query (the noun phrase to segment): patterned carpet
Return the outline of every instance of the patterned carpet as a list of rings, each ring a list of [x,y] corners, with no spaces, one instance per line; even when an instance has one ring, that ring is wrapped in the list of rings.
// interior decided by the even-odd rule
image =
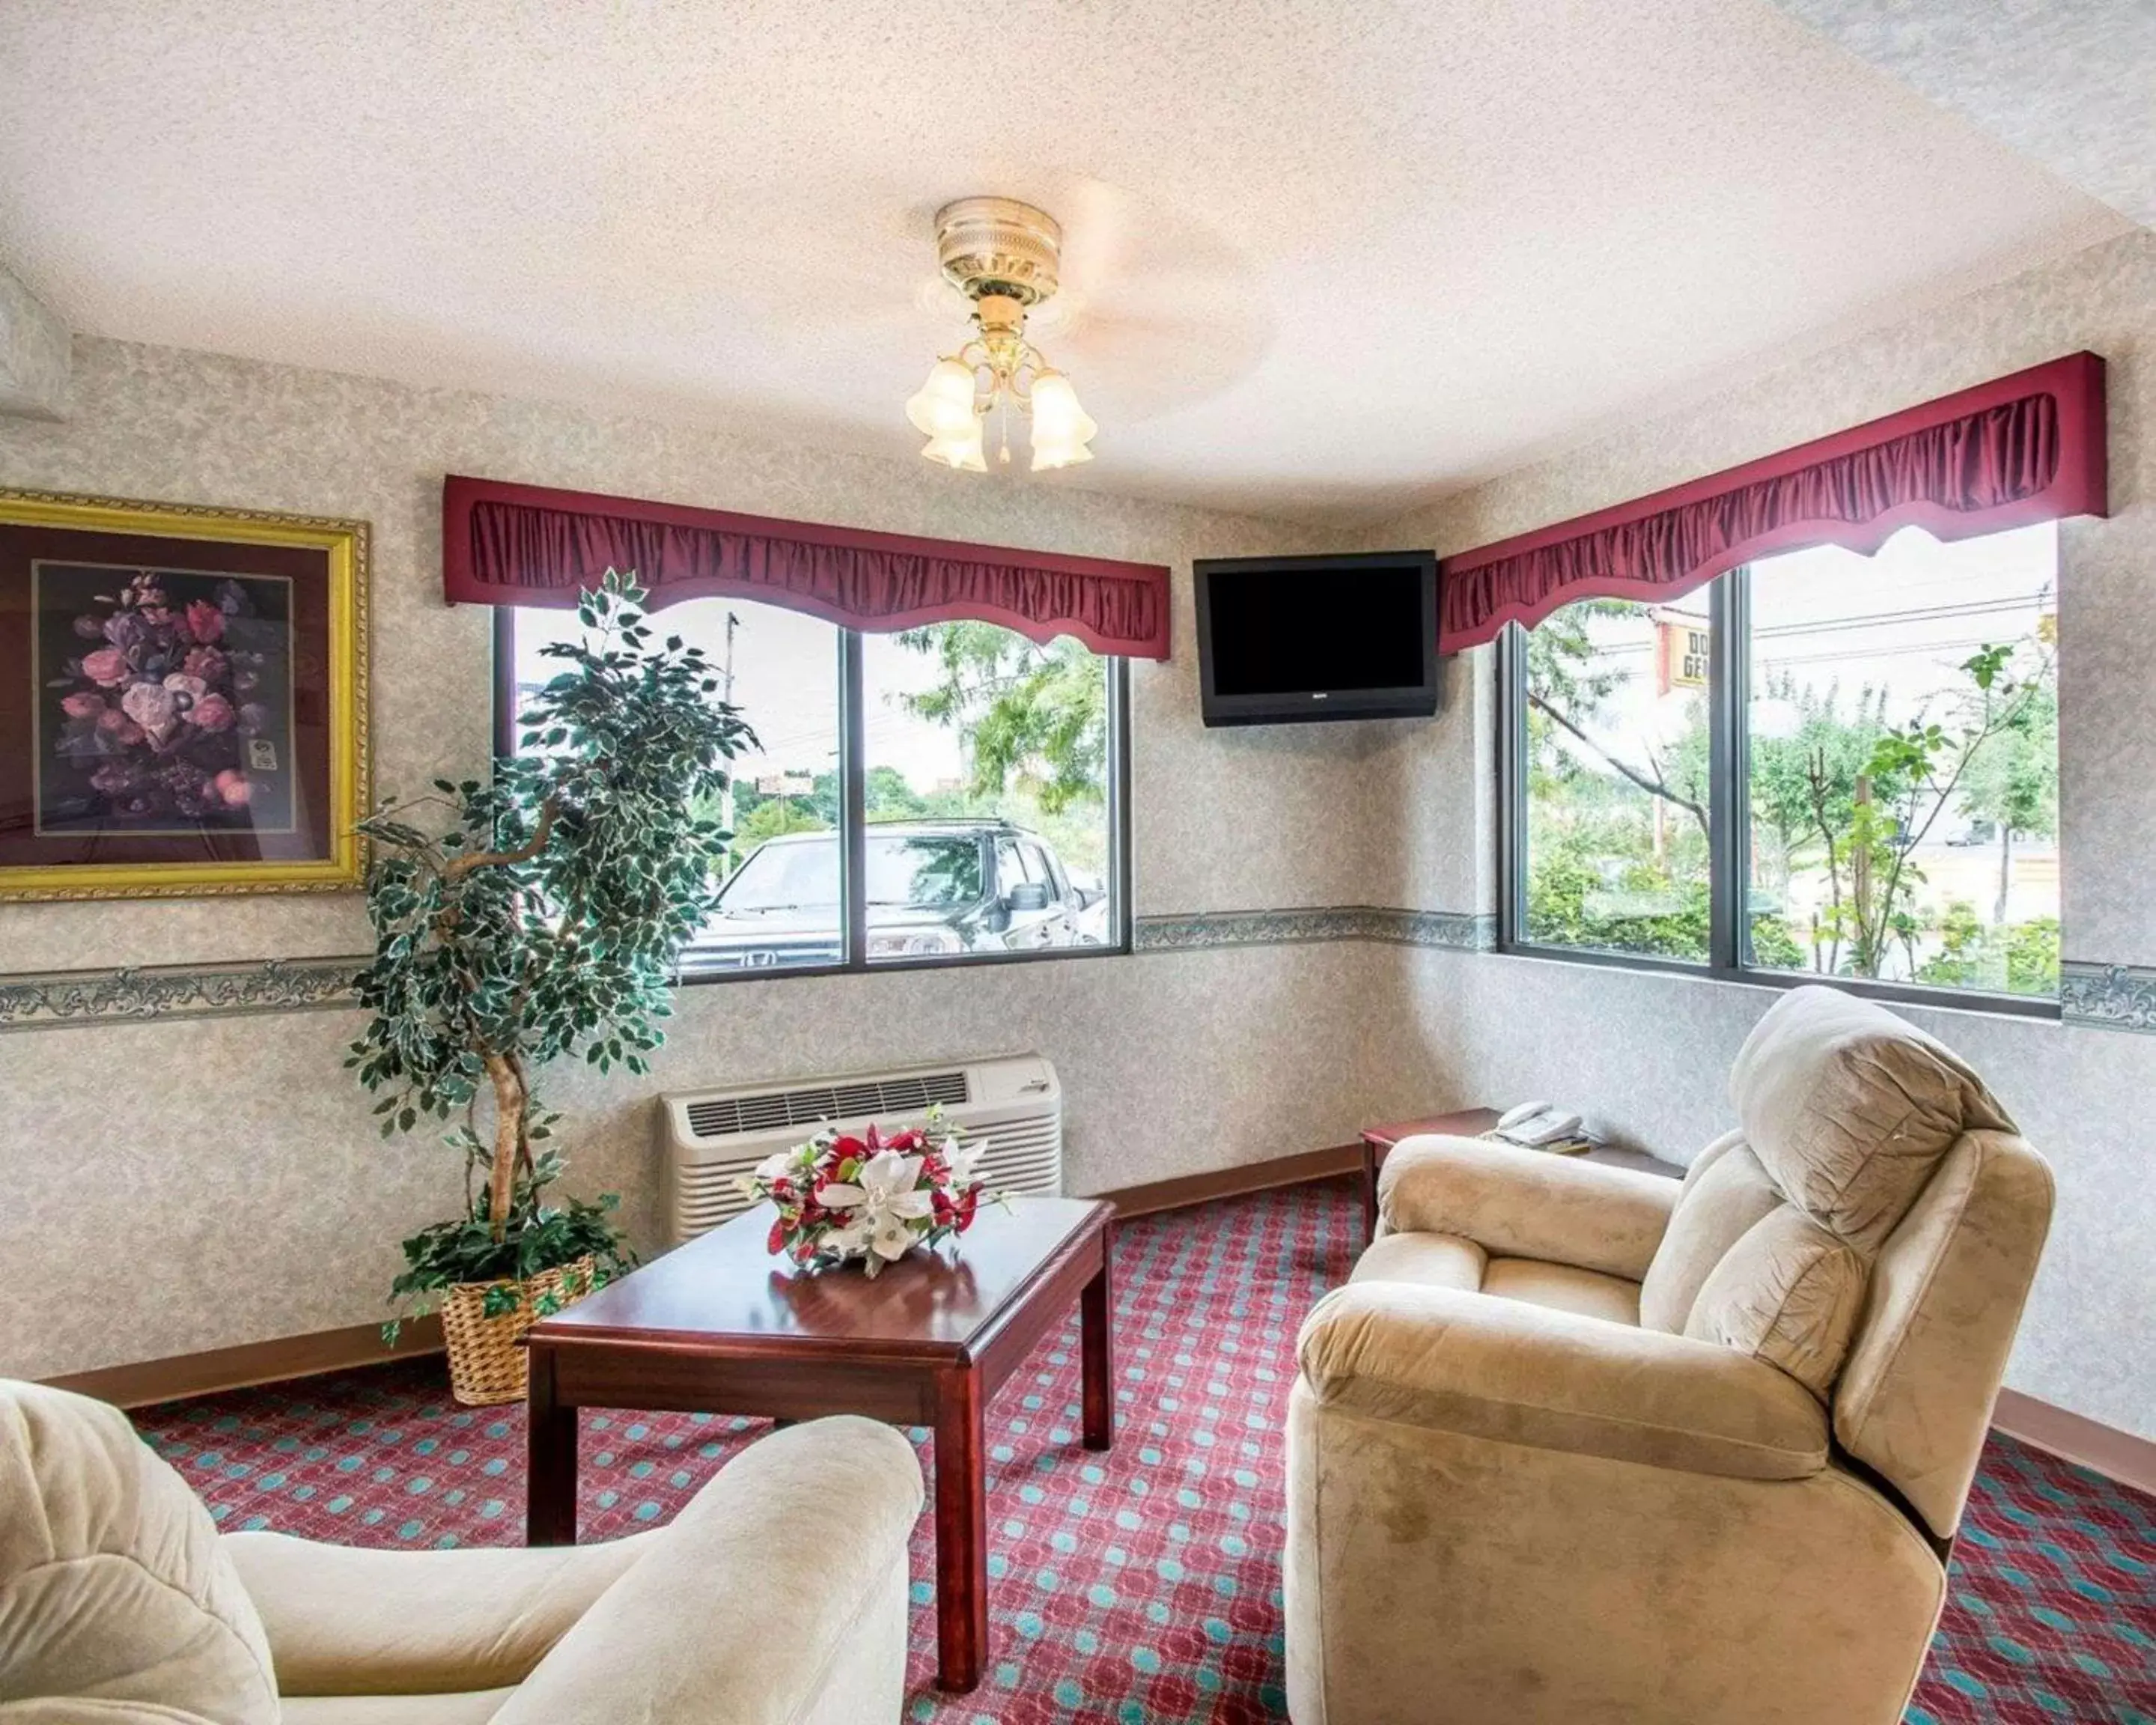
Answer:
[[[1219,1204],[1129,1224],[1117,1241],[1117,1340],[1123,1422],[1112,1454],[1090,1455],[1076,1445],[1079,1376],[1075,1322],[1009,1382],[989,1410],[992,1661],[974,1696],[946,1699],[933,1691],[931,1584],[917,1579],[910,1718],[948,1725],[1284,1719],[1279,1575],[1281,1425],[1297,1322],[1320,1293],[1343,1279],[1360,1238],[1353,1189],[1337,1183]],[[1951,1600],[1908,1725],[2156,1722],[2156,1502],[2001,1438],[1988,1451],[1953,1571]],[[423,1362],[144,1410],[138,1423],[231,1528],[268,1527],[342,1543],[398,1547],[515,1543],[521,1538],[521,1409],[462,1410],[449,1399],[439,1363]],[[721,1417],[592,1413],[584,1419],[582,1528],[595,1539],[663,1521],[762,1425]],[[916,1532],[915,1576],[933,1574],[927,1518]]]

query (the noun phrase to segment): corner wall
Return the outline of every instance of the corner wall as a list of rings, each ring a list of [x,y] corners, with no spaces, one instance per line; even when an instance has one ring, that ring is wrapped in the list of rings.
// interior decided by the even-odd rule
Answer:
[[[763,444],[701,429],[105,341],[76,344],[74,412],[63,424],[0,418],[0,485],[361,517],[373,523],[372,740],[380,792],[482,771],[491,738],[490,614],[440,602],[439,481],[449,470],[921,534],[1168,562],[1175,569],[1176,658],[1133,667],[1135,895],[1147,941],[1140,954],[916,974],[721,983],[680,989],[670,1042],[649,1080],[552,1074],[579,1189],[620,1189],[636,1234],[653,1243],[660,1191],[650,1096],[669,1087],[792,1077],[1030,1047],[1055,1060],[1066,1085],[1070,1189],[1099,1190],[1348,1142],[1373,1097],[1402,1106],[1413,1059],[1378,1060],[1395,1022],[1378,986],[1384,949],[1337,939],[1336,922],[1231,914],[1368,903],[1389,814],[1370,762],[1385,739],[1372,726],[1208,734],[1199,725],[1188,569],[1193,556],[1308,549],[1311,536],[1278,523],[1119,500],[1044,481],[952,474],[900,454],[888,460]],[[0,1375],[47,1376],[366,1322],[380,1317],[400,1237],[454,1206],[454,1160],[429,1137],[381,1141],[341,1056],[357,1015],[319,1005],[349,964],[369,943],[360,898],[348,895],[0,906],[0,1254],[13,1291]],[[177,968],[151,978],[114,974],[140,966]]]
[[[2062,914],[2070,1000],[2065,1024],[1960,1011],[1912,1011],[1910,1016],[1971,1059],[2057,1170],[2058,1202],[2051,1242],[2008,1376],[2013,1388],[2141,1436],[2156,1436],[2156,1333],[2120,1317],[2156,1307],[2156,953],[2148,837],[2156,824],[2156,234],[2142,230],[1779,370],[1681,411],[1599,436],[1569,452],[1372,529],[1369,545],[1434,545],[1441,556],[1617,503],[2084,347],[2108,361],[2112,516],[2062,524],[2060,579]],[[1685,1160],[1733,1122],[1723,1086],[1736,1048],[1778,993],[1765,988],[1520,957],[1414,951],[1398,959],[1407,1016],[1458,1092],[1500,1102],[1545,1096],[1578,1106],[1619,1139]],[[1433,726],[1399,730],[1378,757],[1402,819],[1381,901],[1486,916],[1496,907],[1494,652],[1485,647],[1450,665],[1457,699]]]

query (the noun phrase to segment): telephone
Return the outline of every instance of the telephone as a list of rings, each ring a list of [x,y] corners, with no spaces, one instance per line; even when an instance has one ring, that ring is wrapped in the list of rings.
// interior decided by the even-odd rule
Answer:
[[[1526,1102],[1503,1113],[1496,1127],[1496,1135],[1510,1142],[1528,1147],[1538,1147],[1578,1137],[1583,1122],[1579,1113],[1562,1110],[1545,1101]]]

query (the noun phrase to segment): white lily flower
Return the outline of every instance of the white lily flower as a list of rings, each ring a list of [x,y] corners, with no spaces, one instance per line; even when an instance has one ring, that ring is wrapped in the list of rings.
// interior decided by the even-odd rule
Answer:
[[[758,1163],[753,1171],[753,1178],[765,1181],[772,1181],[788,1177],[793,1170],[797,1159],[795,1152],[788,1151],[773,1153]]]
[[[978,1183],[979,1164],[988,1147],[988,1142],[984,1140],[968,1146],[960,1146],[955,1141],[946,1147],[944,1153],[951,1170],[952,1185],[961,1190]]]
[[[878,1256],[886,1260],[895,1260],[902,1256],[915,1244],[916,1237],[914,1229],[907,1220],[896,1216],[888,1216],[875,1228],[870,1244],[871,1248]]]
[[[917,1189],[923,1158],[884,1150],[870,1159],[860,1171],[857,1178],[870,1214],[880,1220],[886,1214],[910,1218],[930,1214],[931,1194]]]
[[[825,1235],[820,1243],[820,1250],[844,1258],[864,1255],[870,1249],[874,1233],[873,1226],[865,1220],[856,1220]]]

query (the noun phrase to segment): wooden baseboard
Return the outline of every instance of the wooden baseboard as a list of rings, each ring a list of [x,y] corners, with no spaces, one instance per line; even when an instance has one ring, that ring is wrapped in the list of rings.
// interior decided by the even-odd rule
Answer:
[[[396,1348],[384,1348],[376,1324],[359,1325],[68,1374],[44,1380],[53,1385],[130,1409],[360,1368],[387,1361],[442,1353],[444,1346],[438,1315],[407,1322]],[[1125,1217],[1142,1215],[1360,1171],[1361,1147],[1358,1142],[1101,1194]]]
[[[130,1409],[442,1353],[444,1345],[438,1316],[407,1322],[394,1349],[383,1347],[377,1325],[361,1325],[59,1376],[45,1382]],[[2009,1435],[2151,1496],[2156,1496],[2156,1442],[2107,1425],[2010,1389],[2000,1392],[1992,1424]],[[1362,1146],[1339,1146],[1102,1193],[1123,1218],[1134,1217],[1360,1172]]]
[[[45,1380],[54,1386],[131,1408],[307,1377],[442,1352],[444,1346],[438,1315],[407,1322],[394,1348],[384,1347],[377,1324],[360,1325],[64,1375]]]
[[[2112,1427],[2007,1388],[2000,1392],[1992,1423],[2001,1432],[2147,1494],[2156,1497],[2156,1442]]]
[[[1130,1218],[1361,1171],[1363,1147],[1358,1142],[1109,1191],[1095,1195],[1115,1204],[1119,1217]]]

